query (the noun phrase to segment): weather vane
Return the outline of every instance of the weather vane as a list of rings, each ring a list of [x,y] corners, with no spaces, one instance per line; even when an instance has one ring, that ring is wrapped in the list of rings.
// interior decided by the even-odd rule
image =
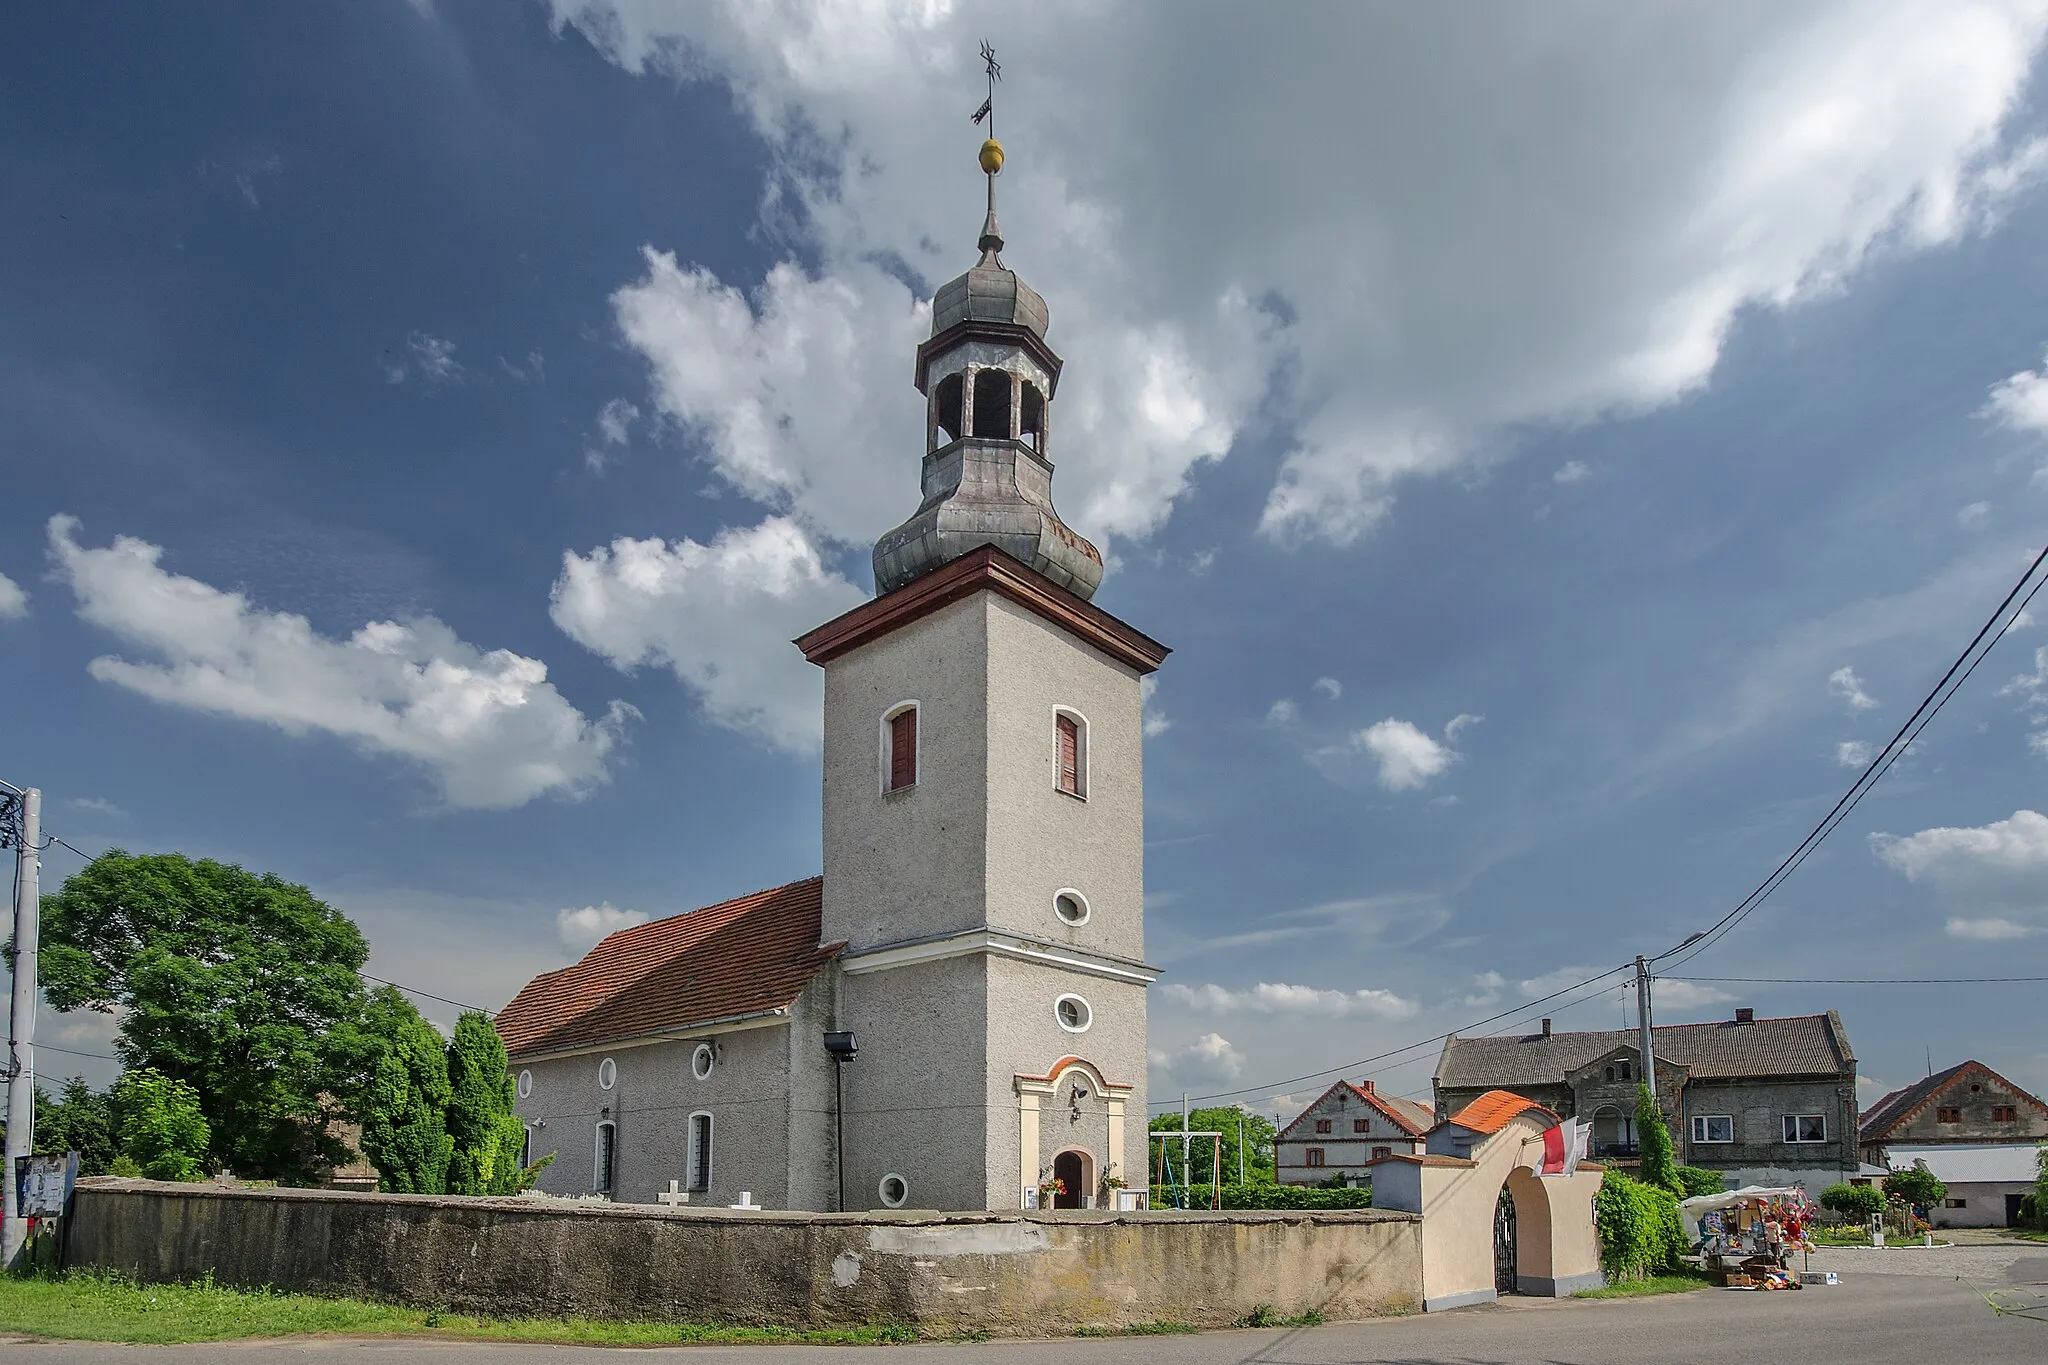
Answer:
[[[993,117],[993,96],[995,84],[1001,77],[1001,68],[995,57],[994,50],[988,40],[982,40],[979,53],[984,62],[988,81],[988,96],[972,116],[972,122],[979,127],[986,118],[989,125],[988,130],[990,137],[994,137]]]

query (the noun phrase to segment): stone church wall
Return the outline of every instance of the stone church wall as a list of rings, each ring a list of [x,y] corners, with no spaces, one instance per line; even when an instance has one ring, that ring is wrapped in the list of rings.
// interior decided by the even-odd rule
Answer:
[[[70,1264],[122,1271],[150,1283],[212,1277],[223,1285],[354,1296],[496,1316],[583,1315],[605,1318],[810,1327],[905,1323],[936,1334],[975,1331],[1014,1336],[1066,1335],[1082,1325],[1119,1326],[1166,1320],[1222,1327],[1261,1304],[1288,1316],[1315,1309],[1336,1320],[1415,1311],[1422,1299],[1420,1219],[1393,1212],[1096,1213],[935,1215],[754,1213],[299,1190],[256,1190],[101,1179],[81,1183],[70,1231]]]

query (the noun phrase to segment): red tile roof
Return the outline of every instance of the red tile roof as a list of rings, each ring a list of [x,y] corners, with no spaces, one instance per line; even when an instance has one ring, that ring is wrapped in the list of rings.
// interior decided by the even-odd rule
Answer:
[[[528,1057],[570,1048],[625,1040],[786,1008],[843,944],[820,945],[822,878],[811,878],[610,934],[574,965],[533,978],[494,1020],[511,1057]]]
[[[1449,1123],[1483,1134],[1495,1134],[1515,1117],[1531,1109],[1555,1122],[1558,1115],[1534,1101],[1505,1090],[1491,1090],[1474,1100],[1448,1119]]]
[[[1379,1110],[1409,1134],[1419,1137],[1426,1133],[1435,1121],[1433,1112],[1429,1105],[1413,1100],[1382,1094],[1376,1088],[1371,1091],[1345,1081],[1352,1092]]]

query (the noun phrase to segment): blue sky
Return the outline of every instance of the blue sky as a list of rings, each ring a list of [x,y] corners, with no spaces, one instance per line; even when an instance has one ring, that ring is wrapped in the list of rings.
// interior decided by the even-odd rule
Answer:
[[[909,364],[931,287],[968,265],[979,220],[976,40],[998,44],[1006,259],[1047,296],[1066,371],[1051,423],[1061,509],[1113,559],[1098,602],[1175,648],[1149,705],[1147,863],[1155,1097],[1245,1088],[1254,1103],[1319,1087],[1271,1085],[1451,1029],[1703,928],[1771,870],[1891,733],[2039,547],[2047,517],[2048,120],[2039,104],[2044,5],[1719,6],[1702,13],[1499,7],[1477,24],[1429,10],[1249,16],[1224,7],[1045,5],[1026,30],[1003,7],[380,3],[315,10],[204,6],[24,14],[0,59],[0,432],[1,777],[47,791],[47,828],[81,848],[177,849],[303,880],[364,925],[379,975],[492,1008],[602,931],[817,871],[816,678],[786,641],[869,593],[868,545],[915,506],[921,422]],[[2041,628],[2023,624],[1856,814],[1773,900],[1688,970],[1721,977],[2048,975],[2048,679]],[[1971,1056],[2048,1090],[2038,986],[1889,988],[1664,982],[1660,1021],[1839,1008],[1873,1087]],[[105,1020],[48,1018],[49,1042],[104,1053]],[[1560,1028],[1619,1025],[1612,992],[1554,1012]],[[1424,1094],[1434,1053],[1364,1078]],[[52,1053],[43,1069],[104,1078],[105,1064]]]

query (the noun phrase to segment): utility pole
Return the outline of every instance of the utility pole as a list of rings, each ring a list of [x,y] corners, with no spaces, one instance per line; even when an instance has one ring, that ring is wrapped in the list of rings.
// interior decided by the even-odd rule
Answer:
[[[1191,1148],[1189,1112],[1189,1101],[1187,1093],[1183,1091],[1182,1100],[1183,1140],[1183,1184],[1191,1183],[1190,1152]]]
[[[37,997],[37,956],[39,932],[39,859],[41,792],[36,789],[0,789],[0,844],[11,842],[16,849],[11,1004],[7,1065],[8,1097],[4,1171],[0,1171],[0,1183],[4,1183],[4,1206],[0,1206],[0,1218],[4,1218],[4,1237],[0,1237],[0,1269],[11,1269],[20,1257],[27,1233],[18,1206],[17,1163],[33,1152],[33,1110],[34,1088],[33,1043]]]
[[[1636,979],[1638,1015],[1639,1047],[1643,1082],[1649,1086],[1654,1102],[1656,1095],[1655,1065],[1653,1050],[1651,1002],[1651,978],[1648,972],[1646,960],[1641,954],[1636,959]]]
[[[1245,1183],[1245,1136],[1244,1125],[1245,1111],[1241,1102],[1239,1107],[1239,1143],[1237,1152],[1238,1160],[1238,1184],[1242,1187]]]

